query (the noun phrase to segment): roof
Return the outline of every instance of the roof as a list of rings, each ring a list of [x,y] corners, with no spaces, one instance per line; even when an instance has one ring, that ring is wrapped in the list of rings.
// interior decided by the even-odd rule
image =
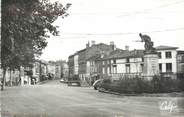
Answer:
[[[101,58],[101,56],[102,55],[99,54],[95,55],[87,59],[88,60],[96,60]]]
[[[154,48],[157,50],[170,50],[174,49],[174,50],[178,49],[178,47],[174,47],[170,46],[161,45]]]
[[[74,56],[73,54],[68,57],[69,58],[70,58]]]
[[[176,52],[179,54],[184,54],[184,51],[180,50]]]
[[[86,48],[81,50],[80,50],[76,53],[78,53],[82,52],[86,50]]]
[[[113,54],[112,54],[109,56],[104,57],[103,59],[108,59],[121,58],[134,58],[143,57],[144,53],[144,50],[133,50],[131,51],[123,51]]]

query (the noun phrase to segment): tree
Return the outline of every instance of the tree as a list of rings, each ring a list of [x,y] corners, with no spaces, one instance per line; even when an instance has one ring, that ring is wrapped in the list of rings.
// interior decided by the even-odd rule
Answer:
[[[31,66],[35,59],[35,57],[39,57],[42,53],[42,51],[47,45],[47,43],[46,38],[50,36],[47,35],[49,31],[52,35],[58,35],[58,33],[57,26],[53,26],[53,22],[60,16],[64,18],[69,14],[65,11],[67,11],[71,4],[68,4],[65,6],[57,2],[53,3],[51,3],[47,0],[2,0],[2,20],[1,53],[1,66],[3,70],[3,81],[2,90],[4,89],[5,79],[5,74],[7,69],[13,70],[16,69],[20,70],[21,65],[22,66],[24,67]]]

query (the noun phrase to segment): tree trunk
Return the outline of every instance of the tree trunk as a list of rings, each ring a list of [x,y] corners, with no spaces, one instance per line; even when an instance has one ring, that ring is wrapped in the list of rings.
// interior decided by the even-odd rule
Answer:
[[[1,88],[2,92],[4,90],[6,81],[6,75],[5,77],[6,73],[6,69],[7,68],[3,69],[3,76]]]
[[[21,68],[17,69],[19,70],[19,76],[17,85],[20,83],[21,86]]]
[[[10,68],[10,86],[12,86],[12,70]]]

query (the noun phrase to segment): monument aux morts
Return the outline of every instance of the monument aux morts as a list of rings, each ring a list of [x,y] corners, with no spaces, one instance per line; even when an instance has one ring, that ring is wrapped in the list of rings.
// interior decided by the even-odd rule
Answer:
[[[151,38],[147,35],[143,35],[140,33],[139,35],[141,39],[141,43],[142,42],[146,43],[144,45],[145,50],[144,53],[144,60],[143,75],[142,74],[143,78],[145,78],[149,80],[151,80],[153,77],[154,76],[159,74],[158,57],[158,55],[153,46],[154,44],[151,40]]]

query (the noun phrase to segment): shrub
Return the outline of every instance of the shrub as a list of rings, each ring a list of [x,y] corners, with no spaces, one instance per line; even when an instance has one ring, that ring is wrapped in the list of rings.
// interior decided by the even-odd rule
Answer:
[[[112,81],[108,79],[103,82],[101,86],[103,88],[107,90],[122,93],[164,93],[178,91],[184,91],[184,80],[175,79],[163,78],[159,76],[154,76],[152,80],[151,81],[144,79],[136,77],[134,78],[122,78],[121,80],[114,82],[109,82]]]

